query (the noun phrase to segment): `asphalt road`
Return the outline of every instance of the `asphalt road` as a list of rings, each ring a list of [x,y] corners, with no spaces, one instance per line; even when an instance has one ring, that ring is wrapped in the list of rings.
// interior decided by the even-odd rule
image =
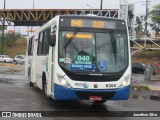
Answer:
[[[150,100],[149,98],[149,94],[151,94],[151,91],[143,91],[138,94],[137,92],[133,91],[130,96],[131,96],[129,100],[125,101],[107,101],[106,103],[102,104],[93,104],[92,102],[83,100],[84,101],[72,101],[64,102],[66,101],[60,102],[56,102],[52,100],[47,100],[39,89],[30,87],[28,84],[27,80],[25,80],[24,75],[19,75],[13,74],[15,75],[5,74],[0,74],[0,111],[57,111],[63,111],[55,117],[46,118],[49,119],[58,119],[62,120],[66,119],[70,120],[75,119],[82,119],[82,117],[87,120],[90,119],[95,120],[93,119],[100,120],[106,120],[106,117],[101,117],[101,115],[100,111],[105,113],[109,115],[112,110],[112,115],[118,116],[122,116],[127,113],[123,112],[130,111],[160,111],[159,101]],[[126,117],[122,118],[118,117],[119,120],[133,120],[138,118],[136,117]],[[148,120],[152,119],[159,120],[160,118],[155,117],[151,118],[152,117],[145,118],[145,119],[141,117],[140,119]],[[65,117],[64,118],[63,113],[69,114],[74,117]],[[33,119],[40,120],[45,118],[22,118],[25,119],[29,119],[29,120]],[[108,119],[114,120],[118,118],[117,117],[112,117]],[[10,119],[14,119],[16,120],[17,118],[7,118],[7,120]],[[72,114],[73,110],[75,115]],[[3,119],[5,118],[0,118],[0,120]],[[139,95],[138,97],[136,96]]]

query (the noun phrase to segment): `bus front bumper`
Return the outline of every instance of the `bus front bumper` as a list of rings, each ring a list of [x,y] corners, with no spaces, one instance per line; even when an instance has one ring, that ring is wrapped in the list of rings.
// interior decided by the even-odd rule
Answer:
[[[102,96],[102,99],[105,100],[127,100],[129,95],[130,87],[131,86],[127,86],[123,88],[107,90],[88,89],[80,89],[70,88],[66,88],[57,84],[54,84],[54,99],[57,100],[89,100],[90,96]]]

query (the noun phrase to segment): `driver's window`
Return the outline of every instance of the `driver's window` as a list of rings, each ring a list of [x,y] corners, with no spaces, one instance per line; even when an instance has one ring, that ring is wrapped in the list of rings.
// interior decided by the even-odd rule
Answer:
[[[54,47],[56,43],[56,31],[57,29],[56,25],[54,25],[51,27],[50,40],[50,46]]]

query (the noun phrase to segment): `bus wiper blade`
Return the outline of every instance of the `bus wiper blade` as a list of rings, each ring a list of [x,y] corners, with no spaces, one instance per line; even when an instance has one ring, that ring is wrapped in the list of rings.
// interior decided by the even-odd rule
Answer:
[[[77,35],[78,31],[77,29],[75,32],[74,30],[74,32],[70,38],[68,40],[64,46],[64,49],[68,49],[67,48],[72,41],[75,36]]]
[[[111,41],[113,52],[113,53],[117,53],[118,52],[117,48],[117,44],[114,33],[112,32],[114,31],[110,31]]]
[[[118,51],[117,44],[114,33],[113,31],[110,31],[111,41],[113,51],[115,59],[115,63],[117,64],[117,54],[116,54]]]

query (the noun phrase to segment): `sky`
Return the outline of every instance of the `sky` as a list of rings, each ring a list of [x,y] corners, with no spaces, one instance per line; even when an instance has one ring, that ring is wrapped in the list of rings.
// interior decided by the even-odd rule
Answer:
[[[33,1],[34,1],[34,9],[93,9],[99,9],[100,7],[100,1],[102,0],[10,0],[6,0],[6,9],[32,9],[33,7]],[[137,16],[144,15],[145,13],[145,5],[144,5],[146,0],[128,0],[128,3],[131,4],[135,4],[135,16]],[[119,1],[121,0],[103,0],[103,9],[119,9],[120,2]],[[149,10],[156,4],[160,4],[160,0],[150,0],[151,2],[149,6]],[[15,30],[17,32],[19,32],[19,28],[22,32],[23,34],[27,28],[28,29],[29,28],[25,27],[17,27]],[[0,9],[3,9],[4,5],[4,0],[0,0]],[[14,29],[11,27],[7,28],[10,29]],[[88,4],[89,6],[86,5]]]

